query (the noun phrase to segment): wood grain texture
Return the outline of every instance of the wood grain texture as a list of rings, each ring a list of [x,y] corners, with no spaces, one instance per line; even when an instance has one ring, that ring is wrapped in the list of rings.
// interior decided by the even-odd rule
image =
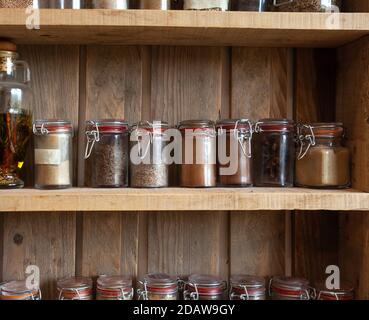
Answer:
[[[343,3],[344,5],[343,10],[347,12],[369,12],[369,2],[366,0],[358,0],[354,1],[350,0],[352,1],[344,1]]]

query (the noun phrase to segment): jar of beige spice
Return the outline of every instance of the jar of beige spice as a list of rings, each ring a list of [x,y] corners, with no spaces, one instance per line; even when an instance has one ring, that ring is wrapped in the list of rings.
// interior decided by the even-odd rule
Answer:
[[[93,9],[129,9],[130,7],[130,1],[128,0],[92,0],[92,1],[91,5]]]

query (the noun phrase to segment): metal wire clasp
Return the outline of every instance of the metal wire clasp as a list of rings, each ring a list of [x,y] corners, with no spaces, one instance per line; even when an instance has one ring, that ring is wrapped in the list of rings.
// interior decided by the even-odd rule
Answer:
[[[90,122],[95,128],[95,130],[86,131],[87,142],[86,146],[85,155],[85,159],[87,159],[90,157],[95,143],[100,141],[100,134],[98,126],[94,121],[90,121]]]
[[[139,289],[137,290],[138,296],[138,300],[148,300],[148,295],[147,284],[146,280],[145,282],[139,281],[139,282],[144,288],[143,290]]]
[[[188,283],[186,283],[184,287],[184,299],[187,300],[195,300],[195,301],[199,300],[199,295],[198,288],[196,284]],[[195,290],[195,292],[192,292],[189,290],[188,289],[189,286],[193,287]]]
[[[316,141],[315,136],[312,125],[300,125],[298,126],[297,127],[297,134],[300,147],[299,153],[297,159],[300,160],[305,157],[310,148],[311,147],[316,145]],[[303,130],[304,128],[309,130],[311,132],[308,134],[303,135]],[[305,141],[308,141],[307,146],[304,151]]]
[[[40,126],[40,130],[37,129],[36,124],[33,124],[33,132],[35,135],[42,134],[40,135],[45,135],[49,133],[48,129],[46,128],[45,127],[45,123],[42,123],[41,128]]]

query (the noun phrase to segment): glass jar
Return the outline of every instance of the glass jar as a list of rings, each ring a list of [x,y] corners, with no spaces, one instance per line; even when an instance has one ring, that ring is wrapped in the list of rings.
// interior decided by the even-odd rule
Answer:
[[[218,182],[223,186],[252,186],[252,159],[251,148],[253,129],[251,122],[249,120],[237,119],[235,120],[222,120],[217,123],[218,141]]]
[[[230,2],[229,0],[184,0],[184,10],[208,10],[223,11],[227,11],[229,10]]]
[[[350,284],[346,283],[344,283],[341,287],[341,289],[327,289],[325,285],[321,283],[317,285],[317,300],[341,300],[343,301],[354,300],[354,289]]]
[[[314,292],[309,285],[308,280],[302,278],[288,277],[283,276],[281,277],[274,277],[270,280],[269,289],[269,294],[273,300],[309,300],[315,298]]]
[[[255,133],[253,137],[253,157],[254,179],[254,185],[258,187],[292,187],[294,182],[295,143],[295,128],[293,120],[284,120],[263,119],[255,125]]]
[[[132,284],[132,280],[130,277],[122,276],[112,276],[102,275],[97,279],[96,300],[133,300],[134,290]]]
[[[190,276],[188,280],[184,286],[184,300],[225,300],[225,293],[227,289],[227,285],[225,281],[221,280],[219,277],[208,275],[200,275],[196,274]]]
[[[24,182],[18,177],[20,170],[23,166],[25,161],[27,148],[32,134],[32,115],[31,111],[32,99],[32,93],[29,86],[30,80],[30,70],[28,64],[24,61],[17,61],[18,55],[14,44],[7,42],[0,42],[0,188],[19,188],[24,186]]]
[[[93,283],[91,278],[81,277],[70,277],[57,281],[58,300],[93,300],[93,291],[92,287]]]
[[[341,0],[271,0],[271,9],[275,11],[300,12],[340,12]]]
[[[128,123],[122,120],[94,120],[86,122],[86,133],[87,141],[85,155],[85,168],[86,186],[97,188],[109,188],[128,187],[129,151],[129,127]]]
[[[65,9],[80,9],[85,8],[85,0],[49,0],[49,4],[48,8]]]
[[[139,122],[132,127],[131,136],[131,154],[130,177],[130,186],[136,188],[157,188],[168,187],[169,183],[169,166],[167,156],[165,153],[165,148],[169,142],[169,138],[166,132],[169,127],[167,122],[155,121],[153,123],[147,122]]]
[[[300,151],[296,161],[296,184],[303,187],[326,188],[344,188],[349,187],[351,182],[350,171],[350,153],[349,149],[343,146],[344,129],[342,123],[317,123],[309,125],[303,125],[299,126],[299,137]]]
[[[171,0],[139,0],[139,8],[142,9],[146,9],[165,10],[170,10],[171,8]]]
[[[2,284],[1,283],[0,290],[0,300],[41,300],[42,296],[41,294],[41,290],[39,288],[33,289],[31,289],[27,288],[25,280],[16,280],[14,281],[9,281]]]
[[[235,6],[235,10],[242,11],[254,11],[261,12],[268,11],[270,3],[271,0],[237,0]]]
[[[146,275],[143,281],[139,281],[142,287],[143,288],[138,290],[138,300],[178,300],[178,278],[166,274],[156,273],[152,273],[147,275]]]
[[[261,277],[245,275],[235,276],[231,277],[230,284],[230,300],[266,300],[266,294],[265,279]]]
[[[32,0],[0,0],[0,8],[26,8],[30,6],[32,6]]]
[[[180,122],[179,127],[182,137],[182,163],[180,167],[180,186],[185,187],[215,187],[216,185],[217,174],[216,155],[216,131],[214,122],[207,120],[189,120]]]
[[[92,0],[92,8],[97,9],[129,9],[129,0]]]
[[[36,120],[33,125],[34,139],[34,153],[35,187],[41,189],[62,189],[72,187],[73,173],[73,128],[70,121],[62,120]]]

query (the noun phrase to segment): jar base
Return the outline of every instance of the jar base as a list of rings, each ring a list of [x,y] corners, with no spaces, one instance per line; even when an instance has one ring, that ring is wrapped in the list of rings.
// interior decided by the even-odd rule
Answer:
[[[21,179],[14,177],[11,179],[7,179],[8,182],[2,183],[0,183],[0,189],[17,189],[24,188],[24,183]]]
[[[324,190],[324,189],[328,190],[341,189],[347,189],[351,187],[351,184],[349,184],[342,186],[335,186],[331,185],[327,186],[312,186],[300,184],[296,183],[295,186],[301,188],[317,189]]]
[[[35,188],[41,190],[59,190],[72,188],[72,186],[70,185],[50,185],[46,186],[42,185],[35,185]]]

